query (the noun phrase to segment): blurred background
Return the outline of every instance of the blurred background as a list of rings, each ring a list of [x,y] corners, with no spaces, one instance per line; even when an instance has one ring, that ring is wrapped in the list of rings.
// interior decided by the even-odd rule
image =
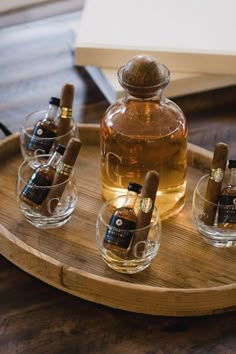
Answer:
[[[23,118],[34,110],[47,108],[49,97],[60,95],[62,85],[67,82],[75,85],[74,112],[74,117],[77,122],[94,123],[99,123],[102,115],[110,103],[101,88],[89,74],[85,67],[75,65],[75,48],[78,29],[86,0],[37,0],[33,1],[25,0],[2,0],[0,4],[0,70],[1,74],[0,81],[0,123],[5,125],[12,132],[19,132]],[[218,87],[210,90],[170,97],[174,101],[182,108],[187,117],[189,130],[189,141],[212,151],[216,142],[223,141],[230,144],[231,158],[236,152],[236,86],[231,84],[225,87]],[[5,137],[4,133],[0,131],[0,138]]]

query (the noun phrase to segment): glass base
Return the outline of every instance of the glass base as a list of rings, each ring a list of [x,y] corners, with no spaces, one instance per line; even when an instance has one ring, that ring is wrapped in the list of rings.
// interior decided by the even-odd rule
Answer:
[[[121,265],[120,264],[118,265],[114,262],[108,262],[107,259],[103,258],[104,262],[112,269],[120,273],[127,274],[135,274],[142,271],[148,267],[150,266],[151,262],[145,263],[141,265],[137,266],[138,265],[133,265],[133,266],[125,264]]]
[[[196,223],[197,225],[198,230],[202,236],[203,240],[209,244],[215,247],[222,248],[231,247],[236,245],[236,236],[235,232],[230,230],[227,233],[227,230],[221,229],[216,226],[208,226],[201,223]]]
[[[152,261],[155,257],[157,255],[158,249],[157,247],[156,251],[152,250],[152,253],[148,256],[142,258],[132,259],[123,259],[115,255],[111,252],[104,249],[102,251],[102,257],[105,263],[112,269],[120,273],[129,274],[134,274],[142,271],[148,267],[149,267]]]
[[[37,216],[37,214],[32,215],[32,213],[28,213],[23,207],[21,211],[27,221],[34,226],[41,229],[50,229],[57,228],[63,225],[68,222],[72,215],[73,210],[68,213],[64,215],[57,216],[51,217],[41,216]]]
[[[222,240],[218,241],[220,240],[215,240],[208,238],[205,236],[203,238],[205,242],[206,242],[212,246],[216,247],[221,248],[231,247],[236,245],[236,241],[232,241],[226,240],[227,241]]]

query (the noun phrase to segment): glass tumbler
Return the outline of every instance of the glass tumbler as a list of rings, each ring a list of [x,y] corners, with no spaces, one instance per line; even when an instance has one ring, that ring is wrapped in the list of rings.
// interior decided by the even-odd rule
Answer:
[[[77,203],[78,195],[78,189],[75,175],[73,170],[69,177],[63,183],[46,186],[42,186],[30,183],[29,180],[32,174],[35,170],[35,167],[38,163],[34,160],[38,160],[38,157],[46,160],[51,156],[47,155],[39,155],[23,162],[19,167],[17,177],[17,186],[16,191],[18,204],[21,212],[27,221],[36,227],[44,229],[55,228],[65,224],[71,217]],[[23,190],[27,190],[27,195],[37,197],[27,200],[22,194]]]
[[[28,160],[32,157],[39,155],[45,155],[53,153],[58,143],[65,145],[67,144],[69,140],[73,137],[78,137],[78,128],[76,124],[72,118],[71,123],[71,129],[66,134],[58,136],[50,137],[42,137],[36,136],[38,137],[32,135],[34,127],[38,122],[43,120],[47,114],[47,110],[40,110],[31,113],[24,119],[22,124],[20,138],[20,144],[22,155],[24,160]],[[38,148],[31,149],[30,143],[33,139],[36,147]],[[37,163],[39,162],[39,158],[38,160],[33,160]],[[55,125],[57,122],[58,118],[56,118]]]
[[[236,205],[223,205],[219,203],[215,204],[206,199],[205,200],[205,195],[209,177],[209,174],[208,174],[201,177],[198,182],[195,188],[193,196],[192,205],[192,209],[193,219],[197,229],[200,233],[205,241],[211,245],[217,247],[230,247],[236,245],[236,223],[225,223],[219,222],[219,215],[223,209],[225,214],[230,213],[234,209],[236,213]],[[210,226],[206,220],[209,213],[215,215],[214,220]],[[227,182],[228,175],[226,175],[223,181],[222,189]]]
[[[131,240],[129,247],[121,252],[118,251],[107,246],[104,240],[108,231],[111,234],[118,232],[116,226],[111,226],[110,221],[115,211],[124,204],[126,196],[120,196],[103,203],[99,211],[96,226],[96,237],[98,248],[104,261],[109,267],[118,272],[122,273],[133,274],[142,271],[149,266],[157,254],[160,246],[161,230],[161,222],[157,208],[154,207],[151,220],[149,224],[145,228],[132,230],[123,229],[119,226],[119,232],[124,235],[128,233]],[[142,197],[138,197],[136,201],[134,210],[137,216]],[[138,242],[134,241],[138,238]]]

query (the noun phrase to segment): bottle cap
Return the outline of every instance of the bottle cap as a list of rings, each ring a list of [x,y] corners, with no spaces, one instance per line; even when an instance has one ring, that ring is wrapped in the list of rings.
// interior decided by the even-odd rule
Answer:
[[[152,57],[147,55],[137,55],[132,58],[123,66],[118,70],[118,80],[122,87],[126,88],[133,96],[142,98],[147,98],[153,96],[158,89],[163,88],[168,85],[170,76],[169,70],[162,64],[157,61]]]
[[[133,191],[137,193],[137,194],[141,194],[140,193],[142,189],[142,186],[136,183],[132,182],[130,182],[128,186],[128,190],[131,191]]]
[[[65,150],[65,146],[61,144],[58,144],[56,147],[55,151],[62,155],[64,154]]]
[[[229,160],[228,167],[229,168],[236,168],[236,160]]]
[[[60,106],[60,99],[56,97],[51,97],[49,101],[49,105],[50,104],[54,105],[58,107]]]

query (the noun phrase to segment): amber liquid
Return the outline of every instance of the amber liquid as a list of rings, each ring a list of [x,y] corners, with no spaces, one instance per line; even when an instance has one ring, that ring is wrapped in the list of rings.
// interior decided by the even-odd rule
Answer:
[[[187,154],[187,132],[185,125],[184,118],[176,105],[168,99],[165,104],[160,104],[156,102],[148,102],[130,101],[125,103],[121,101],[114,105],[107,112],[101,124],[101,161],[102,183],[102,196],[106,200],[121,194],[125,194],[127,186],[131,181],[142,185],[146,174],[150,170],[157,170],[160,174],[160,181],[156,200],[156,204],[159,210],[161,218],[165,219],[178,213],[183,207],[185,202],[186,182]]]

